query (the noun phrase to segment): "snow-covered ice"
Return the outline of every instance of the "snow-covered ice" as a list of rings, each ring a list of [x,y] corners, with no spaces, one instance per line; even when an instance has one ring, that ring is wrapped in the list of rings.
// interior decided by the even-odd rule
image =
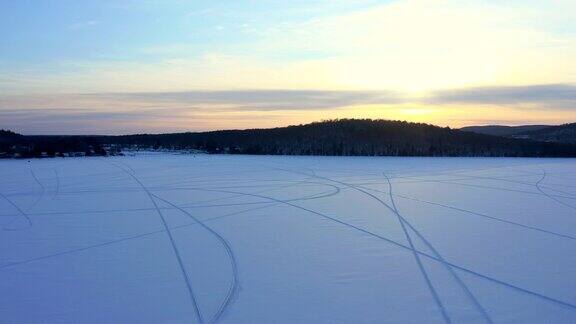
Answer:
[[[0,161],[0,323],[489,323],[576,323],[576,160],[556,159],[328,157],[289,157],[155,154],[105,158],[79,158]]]

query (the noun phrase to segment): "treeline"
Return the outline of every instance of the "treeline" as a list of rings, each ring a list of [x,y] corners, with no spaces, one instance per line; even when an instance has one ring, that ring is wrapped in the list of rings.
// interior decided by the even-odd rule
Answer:
[[[540,142],[550,142],[570,144],[576,144],[576,123],[570,123],[556,126],[540,125],[506,126],[499,125],[479,126],[474,126],[464,127],[459,130],[483,134],[521,139],[527,139]]]
[[[517,137],[530,139],[530,140],[546,142],[556,142],[561,143],[576,144],[576,123],[571,123],[569,124],[560,125],[556,126],[552,126],[542,129],[524,132],[517,135]]]
[[[0,130],[0,157],[9,158],[31,158],[65,156],[103,156],[109,154],[109,150],[105,149],[101,139],[97,137],[83,136],[24,136],[10,131]]]
[[[507,138],[467,132],[425,124],[400,121],[361,119],[340,119],[286,127],[266,129],[229,130],[194,133],[148,134],[117,136],[26,136],[25,140],[32,144],[34,154],[52,153],[82,151],[98,155],[113,154],[120,148],[143,149],[198,150],[211,153],[287,155],[378,156],[413,156],[526,157],[576,157],[576,145],[569,144],[536,142],[528,140]]]
[[[186,133],[151,135],[137,135],[106,137],[104,142],[130,146],[171,149],[195,149],[213,153],[287,155],[386,156],[499,156],[522,157],[576,157],[576,146],[553,143],[539,143],[525,140],[504,138],[466,132],[419,123],[400,121],[361,119],[340,119],[295,126],[267,129],[231,130],[196,133]]]

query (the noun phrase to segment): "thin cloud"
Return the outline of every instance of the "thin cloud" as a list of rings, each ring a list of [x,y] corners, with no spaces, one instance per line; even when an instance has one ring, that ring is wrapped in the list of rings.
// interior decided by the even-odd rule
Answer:
[[[458,89],[435,92],[429,98],[425,100],[427,103],[438,104],[494,105],[536,105],[540,107],[576,109],[576,85],[568,84],[550,84],[546,85],[512,86],[486,87],[481,87]]]
[[[402,102],[402,95],[387,91],[332,91],[310,90],[246,90],[242,91],[203,91],[81,94],[54,95],[0,96],[0,127],[11,128],[23,125],[37,133],[67,133],[92,132],[104,130],[115,133],[125,133],[133,130],[160,129],[158,125],[166,126],[164,131],[191,129],[215,129],[225,127],[221,125],[244,125],[235,127],[275,126],[282,121],[288,121],[295,117],[299,120],[311,112],[335,112],[346,107],[373,104],[390,104]],[[122,125],[134,125],[128,128]]]
[[[236,90],[232,91],[196,91],[174,92],[154,92],[86,95],[116,101],[122,101],[164,103],[203,106],[201,105],[230,106],[234,110],[264,111],[285,110],[320,110],[330,108],[337,108],[356,105],[379,104],[388,104],[399,103],[405,100],[400,93],[389,91],[333,91],[311,90]]]
[[[434,92],[424,97],[413,97],[393,91],[267,90],[190,91],[172,92],[104,93],[55,95],[0,96],[0,127],[35,133],[123,133],[149,131],[162,132],[176,131],[277,126],[330,118],[349,117],[394,118],[409,119],[418,118],[406,111],[425,111],[429,108],[440,113],[445,110],[451,113],[441,118],[445,121],[462,124],[463,118],[468,118],[482,122],[482,114],[470,114],[470,109],[477,107],[489,112],[495,120],[512,120],[517,117],[517,122],[542,122],[557,123],[572,120],[573,111],[576,107],[576,86],[568,84],[466,88]]]

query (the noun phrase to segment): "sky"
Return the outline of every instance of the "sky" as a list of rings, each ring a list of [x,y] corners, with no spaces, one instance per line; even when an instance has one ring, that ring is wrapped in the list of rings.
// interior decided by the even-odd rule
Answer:
[[[576,121],[576,0],[387,0],[298,0],[286,1],[264,0],[139,0],[0,0],[0,127],[26,134],[112,134],[153,133],[282,126],[336,118],[379,118],[431,123],[440,126],[547,124],[558,124]]]

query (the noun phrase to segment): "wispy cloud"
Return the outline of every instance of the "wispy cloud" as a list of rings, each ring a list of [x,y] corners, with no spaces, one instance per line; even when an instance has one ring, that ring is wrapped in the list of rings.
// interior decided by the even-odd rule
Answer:
[[[576,104],[576,86],[569,84],[550,84],[552,85],[500,86],[436,91],[424,96],[412,97],[408,94],[392,91],[293,90],[289,89],[265,90],[246,90],[110,93],[46,95],[0,96],[0,128],[8,128],[25,132],[70,134],[79,133],[113,133],[160,132],[277,126],[331,118],[356,117],[399,119],[430,122],[445,125],[459,126],[499,120],[510,124],[533,123],[559,123],[573,121]]]
[[[333,114],[340,109],[351,106],[378,104],[390,104],[402,101],[399,94],[393,92],[297,90],[246,90],[242,91],[196,91],[174,92],[109,93],[50,95],[0,96],[0,127],[14,129],[20,125],[26,125],[25,133],[30,128],[35,133],[60,133],[64,134],[87,133],[117,133],[182,131],[231,128],[277,126],[289,123],[316,120],[324,113]]]
[[[405,100],[400,93],[389,91],[334,91],[312,90],[235,90],[231,91],[196,91],[174,92],[157,92],[89,95],[95,97],[126,101],[133,101],[153,103],[174,103],[198,106],[233,106],[235,110],[267,111],[272,110],[302,110],[336,108],[355,105],[400,103]]]
[[[525,105],[542,107],[552,109],[566,108],[576,110],[576,85],[568,84],[547,84],[545,85],[509,86],[480,87],[457,89],[434,92],[426,101],[430,103],[439,104],[455,104],[478,105]]]

